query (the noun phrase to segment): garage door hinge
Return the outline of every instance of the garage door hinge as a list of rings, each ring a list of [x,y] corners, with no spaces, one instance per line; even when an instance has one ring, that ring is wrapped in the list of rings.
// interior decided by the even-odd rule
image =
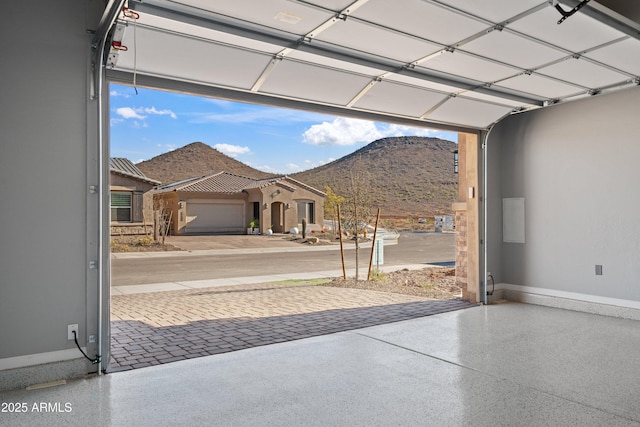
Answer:
[[[95,260],[91,260],[89,263],[89,268],[92,269],[97,269],[98,267],[98,262]]]
[[[89,188],[89,193],[92,194],[97,194],[98,192],[98,186],[94,185],[90,185]]]

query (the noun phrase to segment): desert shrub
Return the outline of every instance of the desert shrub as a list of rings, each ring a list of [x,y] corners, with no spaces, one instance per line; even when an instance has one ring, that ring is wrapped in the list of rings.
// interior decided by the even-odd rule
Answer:
[[[153,243],[153,239],[149,237],[141,237],[143,238],[138,238],[134,244],[137,246],[151,246]]]
[[[375,281],[382,281],[386,278],[386,274],[382,271],[377,268],[372,268],[370,276],[370,280]]]

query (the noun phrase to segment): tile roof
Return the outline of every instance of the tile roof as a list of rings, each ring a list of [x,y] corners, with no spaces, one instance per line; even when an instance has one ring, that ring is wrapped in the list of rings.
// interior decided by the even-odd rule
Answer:
[[[325,197],[324,193],[314,188],[285,176],[283,176],[259,180],[229,173],[225,172],[220,172],[215,174],[188,179],[165,185],[158,189],[159,192],[177,191],[186,192],[203,192],[223,194],[236,194],[246,190],[263,188],[277,183],[293,191],[296,187],[290,184],[294,183]]]
[[[134,165],[129,159],[123,158],[112,157],[110,160],[110,171],[116,173],[126,176],[134,178],[156,185],[160,184],[160,182],[149,178],[145,176],[143,172]]]

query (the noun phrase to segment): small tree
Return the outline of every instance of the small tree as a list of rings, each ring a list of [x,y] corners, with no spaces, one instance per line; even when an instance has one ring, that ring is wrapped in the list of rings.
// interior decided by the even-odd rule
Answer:
[[[370,185],[370,174],[366,169],[364,163],[360,158],[356,158],[349,172],[349,181],[345,196],[344,208],[345,228],[350,230],[354,233],[355,241],[356,273],[355,280],[359,281],[359,245],[360,233],[364,234],[367,225],[373,217],[373,212]]]
[[[166,236],[168,235],[172,219],[172,213],[173,213],[168,204],[164,199],[158,197],[154,197],[153,202],[153,237],[154,241],[159,242],[161,237],[161,243],[164,244]]]
[[[343,205],[345,201],[345,198],[336,194],[328,184],[325,188],[326,197],[323,205],[324,209],[324,218],[330,218],[332,222],[332,228],[333,238],[337,237],[336,236],[337,228],[337,207]]]

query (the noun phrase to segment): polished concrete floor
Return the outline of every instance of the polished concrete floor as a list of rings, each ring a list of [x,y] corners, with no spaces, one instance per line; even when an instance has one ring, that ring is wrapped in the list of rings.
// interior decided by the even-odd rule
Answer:
[[[26,413],[0,412],[0,425],[15,426],[109,426],[254,426],[271,425],[275,426],[468,425],[478,426],[553,425],[599,426],[640,425],[640,322],[530,305],[507,303],[465,309],[412,320],[266,346],[75,381],[51,388],[0,393],[3,410],[8,403],[25,404]],[[48,412],[36,411],[44,407]]]

